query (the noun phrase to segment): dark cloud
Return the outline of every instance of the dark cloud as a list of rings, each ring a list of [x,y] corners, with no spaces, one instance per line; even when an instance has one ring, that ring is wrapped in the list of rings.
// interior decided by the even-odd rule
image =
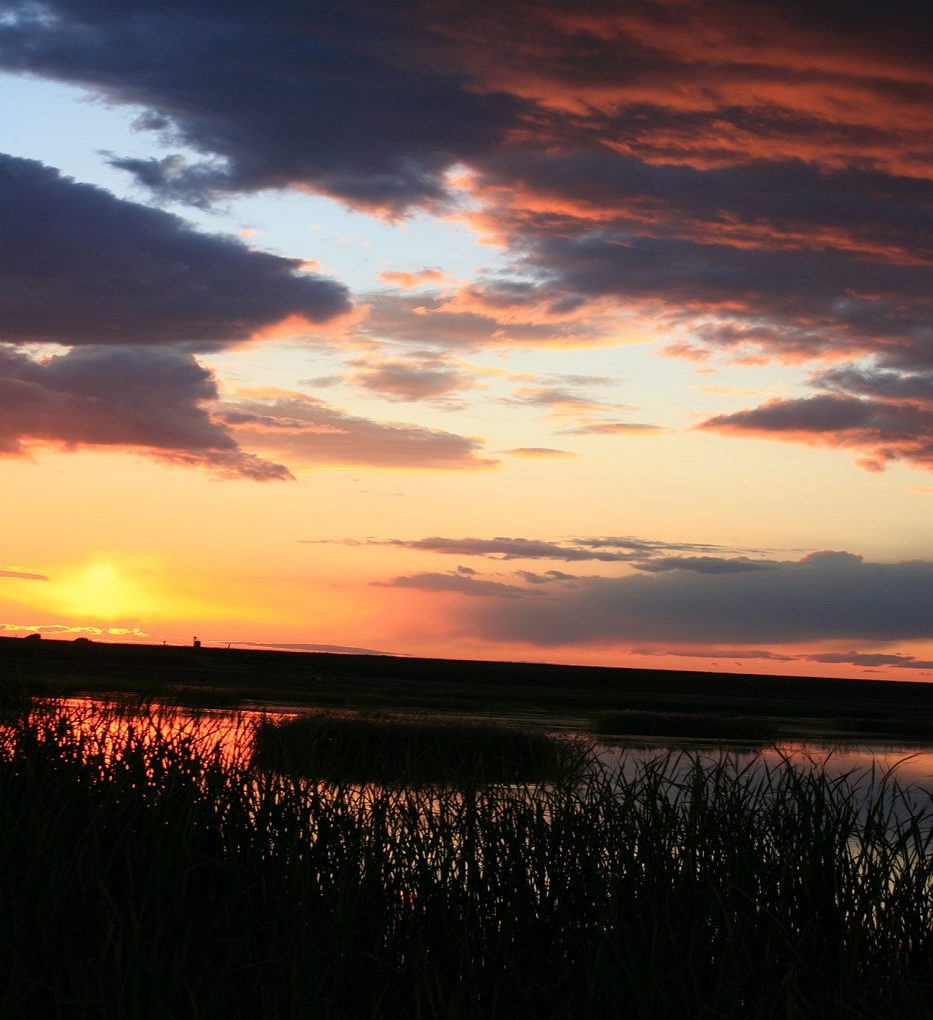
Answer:
[[[773,568],[777,561],[752,560],[745,556],[730,558],[703,556],[665,556],[633,564],[638,570],[653,573],[662,573],[674,570],[683,570],[706,574],[723,574],[738,573]]]
[[[241,2],[227,3],[221,20],[207,0],[153,5],[131,0],[118,7],[103,0],[12,0],[0,36],[0,65],[93,88],[109,100],[143,108],[139,128],[158,131],[204,155],[204,162],[119,160],[148,185],[195,200],[207,192],[302,186],[353,202],[397,209],[444,199],[446,170],[457,163],[485,165],[503,149],[537,133],[554,149],[574,142],[600,154],[599,138],[612,142],[613,151],[651,165],[680,164],[702,169],[794,154],[809,163],[906,169],[919,178],[929,166],[931,73],[923,45],[930,18],[917,3],[891,17],[820,23],[809,10],[781,3],[756,4],[754,13],[732,1],[685,5],[663,0],[627,4],[624,11],[601,2],[566,5],[522,0],[499,4],[440,4],[407,0],[388,8],[373,2],[301,4],[283,0],[261,8]],[[580,186],[566,171],[558,193]],[[591,165],[593,180],[613,180]],[[723,202],[739,201],[722,186]],[[525,179],[499,169],[508,181]]]
[[[890,402],[896,405],[904,403],[933,406],[933,367],[929,371],[913,373],[860,365],[833,369],[818,374],[813,381],[814,386],[841,394],[868,397],[876,400]]]
[[[637,551],[649,556],[659,551],[677,551],[684,552],[725,550],[726,547],[701,543],[684,543],[650,540],[632,536],[605,536],[580,538],[572,540],[574,544],[591,549],[609,549],[616,548]]]
[[[568,562],[630,562],[642,569],[647,569],[642,565],[662,553],[729,551],[720,546],[686,543],[667,542],[620,536],[573,539],[565,542],[557,542],[519,537],[471,538],[456,539],[434,536],[421,539],[388,539],[344,540],[343,544],[387,545],[443,554],[480,556],[498,560],[529,559],[546,559]],[[753,562],[774,562],[770,561],[751,561],[746,556],[733,560],[715,558],[717,564],[739,563],[738,570],[748,570]],[[708,557],[674,557],[686,562],[714,562],[714,558]],[[547,572],[554,578],[570,579],[573,575],[565,575],[556,570]],[[729,568],[722,568],[718,571],[709,570],[705,572],[726,572]]]
[[[637,554],[607,549],[591,550],[558,543],[522,538],[499,537],[491,539],[468,538],[454,539],[439,537],[430,537],[416,540],[372,540],[366,544],[393,545],[423,551],[455,555],[475,555],[504,560],[523,559],[547,559],[571,562],[593,561],[618,562],[634,559]]]
[[[523,587],[475,578],[457,573],[432,573],[428,572],[407,576],[399,576],[385,582],[373,582],[374,586],[404,588],[437,593],[454,593],[475,597],[487,597],[515,599],[538,594],[538,593]]]
[[[438,203],[446,197],[444,174],[453,163],[480,155],[496,144],[523,105],[515,98],[466,88],[463,74],[423,55],[425,9],[407,1],[388,9],[373,4],[276,2],[261,7],[237,0],[224,6],[222,18],[209,0],[153,5],[132,0],[118,7],[106,0],[50,0],[38,7],[29,0],[12,0],[0,30],[0,67],[91,87],[112,102],[141,107],[148,111],[138,126],[166,134],[168,144],[183,145],[205,156],[204,161],[116,159],[143,183],[170,197],[200,203],[219,193],[289,187],[308,188],[358,205],[403,210],[410,205]]]
[[[933,406],[923,407],[910,402],[896,403],[835,394],[821,394],[816,396],[786,400],[774,399],[756,408],[713,417],[702,423],[702,428],[733,434],[756,437],[789,439],[823,446],[853,449],[858,453],[860,464],[871,470],[882,470],[888,462],[900,460],[919,468],[933,469]]]
[[[871,668],[892,666],[898,668],[921,669],[933,669],[933,661],[920,659],[908,654],[846,651],[840,652],[822,653],[800,657],[809,661],[832,664],[848,664]]]
[[[50,341],[66,345],[101,344],[135,345],[179,344],[203,349],[241,341],[291,315],[322,323],[350,310],[347,292],[342,285],[317,275],[299,272],[302,262],[249,249],[237,239],[199,233],[176,216],[119,199],[102,189],[79,183],[38,162],[0,154],[0,342]]]
[[[23,455],[36,442],[66,447],[95,446],[128,448],[177,463],[203,467],[217,474],[267,480],[291,477],[287,468],[242,451],[230,430],[213,417],[210,410],[218,395],[214,376],[187,353],[171,348],[79,347],[51,358],[33,359],[11,347],[0,345],[0,453]]]
[[[528,583],[533,584],[552,584],[556,582],[573,582],[577,576],[557,570],[550,570],[543,573],[544,574],[522,570],[515,573]]]
[[[244,397],[222,403],[218,409],[220,420],[246,444],[297,465],[354,465],[378,467],[441,469],[479,469],[493,467],[498,461],[482,456],[482,443],[477,439],[410,424],[377,421],[350,414],[310,396],[281,390],[273,396]]]
[[[136,0],[11,0],[0,28],[0,68],[72,83],[141,111],[138,127],[162,135],[168,155],[151,161],[114,156],[112,162],[161,195],[203,204],[214,195],[274,188],[306,189],[395,215],[417,206],[439,209],[466,195],[458,212],[508,250],[510,270],[457,293],[376,294],[359,336],[439,347],[574,346],[617,343],[640,323],[663,328],[671,352],[724,352],[733,358],[833,359],[811,396],[711,419],[706,427],[856,449],[870,467],[898,458],[923,469],[933,465],[929,375],[933,362],[933,66],[929,58],[930,6],[913,1],[885,11],[865,5],[654,0],[618,4],[512,0],[499,4],[332,2],[227,3],[220,18],[208,0],[154,5]],[[324,319],[346,308],[345,292],[329,281],[297,276],[294,263],[180,229],[176,220],[114,200],[108,215],[99,193],[49,181],[4,211],[4,238],[25,222],[31,236],[50,234],[38,249],[9,242],[33,275],[3,302],[5,339],[58,339],[71,343],[231,342],[286,314]],[[581,425],[580,435],[658,432],[657,426],[601,419]],[[376,378],[372,383],[403,399],[445,380]],[[386,276],[401,287],[439,281],[431,270]],[[100,315],[103,290],[112,298],[110,315]],[[80,224],[65,238],[55,224]]]
[[[860,554],[856,554],[843,550],[818,550],[802,556],[798,561],[801,565],[818,567],[842,569],[857,567],[865,561]]]
[[[500,155],[485,164],[481,187],[514,193],[505,211],[513,207],[516,186],[539,204],[548,197],[561,212],[565,226],[572,219],[578,232],[596,229],[610,222],[626,225],[631,232],[660,239],[671,237],[746,247],[820,251],[832,246],[858,254],[898,259],[906,263],[933,262],[933,181],[850,169],[828,170],[800,160],[754,160],[737,165],[707,168],[669,164],[655,165],[603,148],[583,148],[546,152],[530,145]],[[546,216],[526,220],[527,229],[547,237],[557,223]]]
[[[569,231],[562,226],[525,241],[528,253],[517,267],[540,275],[538,287],[526,295],[525,303],[552,311],[575,307],[580,315],[589,301],[610,299],[626,308],[657,318],[665,315],[672,328],[694,329],[698,338],[713,348],[757,349],[768,355],[799,358],[842,353],[869,354],[916,359],[927,349],[931,333],[930,267],[865,259],[847,251],[829,247],[806,254],[759,245],[694,240],[682,237],[660,238],[640,235],[622,224]]]
[[[495,609],[477,606],[463,623],[484,639],[525,642],[547,647],[588,643],[602,645],[636,641],[675,643],[776,643],[839,639],[890,641],[933,637],[933,621],[928,610],[933,596],[933,562],[855,563],[830,556],[799,563],[782,563],[771,569],[719,575],[674,571],[654,576],[580,579],[574,587],[550,590],[532,606],[520,600]]]

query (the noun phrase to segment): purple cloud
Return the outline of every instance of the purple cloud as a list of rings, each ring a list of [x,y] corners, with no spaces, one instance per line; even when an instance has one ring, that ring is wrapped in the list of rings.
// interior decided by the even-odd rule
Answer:
[[[174,215],[116,198],[106,190],[76,182],[39,162],[0,155],[0,342],[54,342],[66,345],[103,345],[136,346],[184,344],[189,351],[236,343],[288,317],[296,316],[323,323],[351,310],[347,289],[337,282],[301,270],[301,261],[252,250],[237,239],[200,233]]]
[[[515,599],[539,593],[523,587],[481,579],[457,573],[438,573],[426,572],[408,576],[398,576],[384,582],[373,582],[374,586],[385,587],[406,588],[437,593],[454,593],[472,597],[486,597]]]
[[[214,376],[189,354],[172,348],[76,347],[64,354],[37,361],[11,347],[0,345],[0,453],[24,455],[32,445],[46,443],[68,448],[87,446],[130,448],[175,463],[202,467],[221,476],[273,480],[291,477],[287,468],[243,451],[230,429],[210,413],[218,394]]]

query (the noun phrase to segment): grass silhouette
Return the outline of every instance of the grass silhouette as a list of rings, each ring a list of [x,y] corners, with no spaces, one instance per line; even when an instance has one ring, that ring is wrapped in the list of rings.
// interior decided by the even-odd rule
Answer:
[[[210,718],[121,710],[103,720],[99,709],[60,705],[24,709],[0,727],[0,854],[7,879],[0,887],[0,1013],[3,1017],[278,1018],[675,1018],[921,1018],[931,1016],[933,973],[933,856],[930,796],[899,788],[892,776],[837,776],[792,765],[741,769],[728,757],[713,763],[689,755],[661,756],[624,773],[595,770],[584,780],[518,785],[405,787],[320,781],[265,768],[253,753],[251,727],[211,734]]]
[[[578,742],[554,737],[542,732],[494,723],[424,717],[346,716],[317,713],[289,718],[264,720],[256,729],[254,759],[258,766],[335,782],[377,782],[415,786],[456,783],[535,782],[569,774],[582,763],[586,747]]]

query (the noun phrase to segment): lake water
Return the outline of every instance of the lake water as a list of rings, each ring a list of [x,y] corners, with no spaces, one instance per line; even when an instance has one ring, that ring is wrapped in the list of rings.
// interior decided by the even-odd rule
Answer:
[[[902,745],[833,745],[816,742],[782,742],[754,749],[707,743],[702,746],[678,744],[667,747],[648,746],[635,740],[623,744],[617,741],[594,743],[595,757],[603,767],[631,776],[647,762],[665,755],[673,755],[671,768],[687,768],[695,758],[711,764],[727,759],[732,767],[776,768],[787,762],[804,769],[821,769],[834,778],[847,774],[864,784],[890,773],[902,786],[933,797],[933,748]],[[184,736],[203,749],[218,745],[224,758],[232,763],[245,761],[251,753],[253,728],[265,717],[292,717],[297,713],[280,709],[190,709],[152,705],[142,712],[130,705],[87,698],[74,698],[54,702],[65,710],[73,726],[104,749],[131,725],[139,736]],[[577,738],[588,739],[585,733],[576,733]]]

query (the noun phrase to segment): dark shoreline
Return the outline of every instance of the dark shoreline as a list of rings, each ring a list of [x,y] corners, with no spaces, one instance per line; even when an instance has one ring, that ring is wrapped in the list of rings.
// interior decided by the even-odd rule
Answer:
[[[786,739],[903,739],[933,744],[933,685],[912,681],[884,681],[482,661],[431,659],[361,654],[102,643],[45,639],[0,638],[0,686],[19,686],[37,694],[127,694],[217,705],[272,704],[385,711],[499,715],[551,723],[592,721],[604,713],[641,712],[692,714],[714,721],[718,717],[771,720]]]

